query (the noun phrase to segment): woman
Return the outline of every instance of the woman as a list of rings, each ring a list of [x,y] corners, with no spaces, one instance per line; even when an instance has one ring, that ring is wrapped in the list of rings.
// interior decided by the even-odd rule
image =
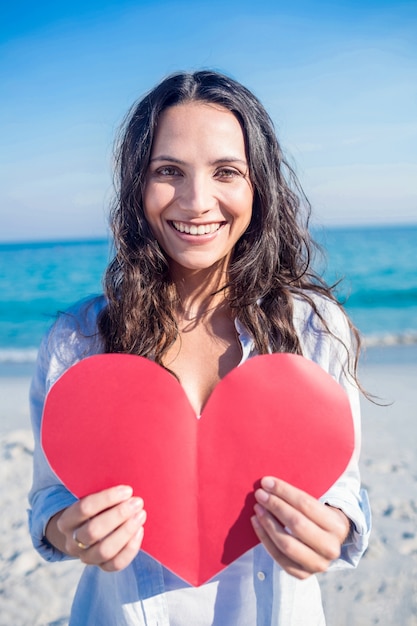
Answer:
[[[118,152],[118,189],[111,217],[116,253],[106,273],[105,296],[76,305],[68,314],[60,317],[41,347],[32,389],[33,424],[36,442],[30,519],[34,546],[50,561],[74,556],[87,564],[75,598],[70,624],[222,625],[307,625],[324,624],[318,583],[313,575],[332,567],[356,565],[366,547],[370,524],[366,496],[360,491],[358,470],[359,410],[355,369],[357,358],[357,334],[327,285],[313,271],[310,264],[312,246],[307,229],[309,207],[290,169],[286,166],[270,118],[254,95],[231,79],[213,72],[204,71],[168,77],[132,109],[127,119]],[[357,436],[357,450],[345,473],[320,501],[273,476],[265,477],[255,495],[257,502],[251,524],[261,543],[203,586],[194,589],[140,550],[146,520],[145,503],[127,486],[118,486],[76,501],[51,472],[38,442],[44,396],[55,380],[71,365],[86,356],[101,352],[134,353],[154,360],[178,378],[198,416],[220,378],[251,356],[272,351],[301,354],[317,362],[344,386],[351,401]]]

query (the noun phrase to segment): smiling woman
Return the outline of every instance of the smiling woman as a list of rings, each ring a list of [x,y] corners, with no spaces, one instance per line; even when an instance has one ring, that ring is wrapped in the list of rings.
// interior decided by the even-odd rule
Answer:
[[[323,626],[324,618],[316,574],[332,567],[355,566],[366,548],[369,534],[369,512],[366,495],[360,488],[358,465],[360,421],[356,372],[358,335],[330,288],[311,268],[313,244],[307,228],[310,208],[290,168],[286,165],[270,118],[257,98],[242,85],[216,72],[205,71],[168,77],[131,109],[122,132],[117,161],[118,184],[111,219],[116,253],[106,272],[105,295],[79,304],[60,317],[41,346],[31,397],[35,441],[34,482],[30,496],[33,545],[49,560],[76,557],[87,565],[75,599],[70,624],[80,626],[92,624],[202,626]],[[144,501],[129,485],[120,485],[76,500],[49,467],[39,440],[45,396],[53,384],[66,370],[81,359],[101,352],[139,355],[156,362],[177,378],[196,415],[200,415],[217,385],[230,371],[256,355],[282,351],[307,357],[329,373],[346,391],[352,411],[357,447],[346,470],[320,500],[273,475],[259,477],[259,487],[246,486],[256,504],[246,523],[256,545],[203,585],[194,588],[141,550],[146,518]],[[185,486],[175,515],[186,515],[189,494]],[[160,508],[167,507],[167,494],[160,493]],[[145,432],[147,414],[138,416]],[[243,454],[232,439],[237,459]],[[79,414],[81,437],[84,416]],[[180,552],[190,549],[183,541]],[[269,443],[279,453],[276,440]],[[334,407],[334,421],[340,416]]]

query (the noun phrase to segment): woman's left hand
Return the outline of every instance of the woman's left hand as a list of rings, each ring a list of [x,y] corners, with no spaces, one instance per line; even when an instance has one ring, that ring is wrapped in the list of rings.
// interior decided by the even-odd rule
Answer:
[[[261,488],[255,491],[256,505],[252,523],[256,534],[267,550],[285,571],[300,579],[304,579],[315,573],[326,571],[332,561],[340,556],[341,546],[349,533],[350,521],[342,511],[322,503],[310,495],[277,478],[266,477],[261,480]]]

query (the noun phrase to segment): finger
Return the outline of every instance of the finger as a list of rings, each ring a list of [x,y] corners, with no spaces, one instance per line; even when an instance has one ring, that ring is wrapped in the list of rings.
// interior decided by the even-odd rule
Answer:
[[[279,521],[281,525],[287,529],[292,537],[297,539],[319,555],[329,561],[336,559],[340,554],[341,544],[338,534],[331,530],[323,530],[324,523],[322,517],[328,517],[328,512],[322,503],[314,501],[314,508],[318,505],[321,510],[321,517],[314,512],[313,519],[320,521],[320,526],[307,515],[311,514],[308,505],[301,506],[299,501],[296,500],[295,505],[300,505],[301,511],[277,496],[268,493],[261,489],[255,493],[256,499],[271,515]],[[309,495],[301,492],[301,496],[306,495],[309,500],[311,499]]]
[[[129,557],[134,558],[140,546],[137,541],[139,536],[143,536],[143,527],[146,520],[146,512],[142,510],[130,518],[120,526],[103,539],[81,555],[81,559],[84,563],[97,565],[108,571],[114,571],[122,568],[126,566],[126,561]],[[133,553],[136,548],[136,552]]]
[[[118,486],[85,497],[75,503],[66,509],[59,518],[57,525],[60,532],[67,535],[80,526],[86,521],[101,512],[113,506],[130,498],[133,492],[132,488],[128,486]]]
[[[325,557],[307,545],[291,534],[278,522],[276,518],[265,509],[259,505],[255,505],[256,519],[259,526],[257,534],[268,551],[275,560],[290,573],[299,577],[304,577],[317,572],[325,571],[328,567],[330,561]]]
[[[271,477],[264,477],[261,482],[263,489],[258,491],[259,502],[271,511],[277,513],[278,501],[273,497],[269,499],[269,496],[275,496],[290,505],[289,507],[282,506],[282,519],[277,515],[284,525],[291,529],[292,533],[304,540],[314,532],[316,539],[315,547],[320,546],[324,541],[324,545],[330,548],[328,557],[337,558],[340,552],[340,547],[350,530],[350,522],[343,512],[325,505],[309,494],[281,480]],[[297,515],[298,510],[304,517]],[[323,530],[325,534],[321,533],[319,529]],[[332,538],[328,539],[329,533]],[[286,517],[284,511],[288,513]]]
[[[115,531],[119,527],[136,514],[143,510],[144,503],[141,498],[132,497],[128,500],[123,502],[103,511],[76,528],[76,539],[83,544],[89,546],[93,546]]]
[[[327,504],[326,505],[307,493],[281,480],[271,477],[264,477],[261,482],[263,489],[267,494],[274,495],[284,500],[293,507],[305,515],[306,518],[312,521],[325,531],[335,533],[342,544],[350,530],[350,522],[346,515],[342,511]],[[261,498],[264,504],[268,499],[266,495],[262,495]]]
[[[305,515],[309,519],[316,524],[320,526],[325,530],[331,530],[331,524],[323,514],[323,504],[314,497],[302,490],[282,480],[272,477],[264,477],[261,481],[261,487],[266,494],[276,496]],[[262,504],[266,502],[268,498],[265,498]]]
[[[253,528],[258,538],[271,556],[286,572],[302,580],[310,576],[311,574],[280,551],[264,529],[258,517],[256,515],[251,518]],[[283,528],[281,532],[285,532]]]
[[[137,531],[132,538],[116,556],[111,560],[101,564],[100,566],[103,570],[108,572],[119,571],[127,567],[133,560],[139,552],[143,539],[144,533],[144,529],[142,525]]]

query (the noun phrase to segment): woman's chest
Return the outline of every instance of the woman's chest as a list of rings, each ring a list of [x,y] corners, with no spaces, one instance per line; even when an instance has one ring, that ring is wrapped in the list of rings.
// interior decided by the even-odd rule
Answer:
[[[242,357],[242,351],[233,323],[225,327],[218,333],[214,334],[212,329],[201,326],[183,329],[179,334],[178,339],[168,352],[164,360],[164,365],[177,376],[196,414],[200,415],[210,395],[220,380],[230,371],[239,364]]]

